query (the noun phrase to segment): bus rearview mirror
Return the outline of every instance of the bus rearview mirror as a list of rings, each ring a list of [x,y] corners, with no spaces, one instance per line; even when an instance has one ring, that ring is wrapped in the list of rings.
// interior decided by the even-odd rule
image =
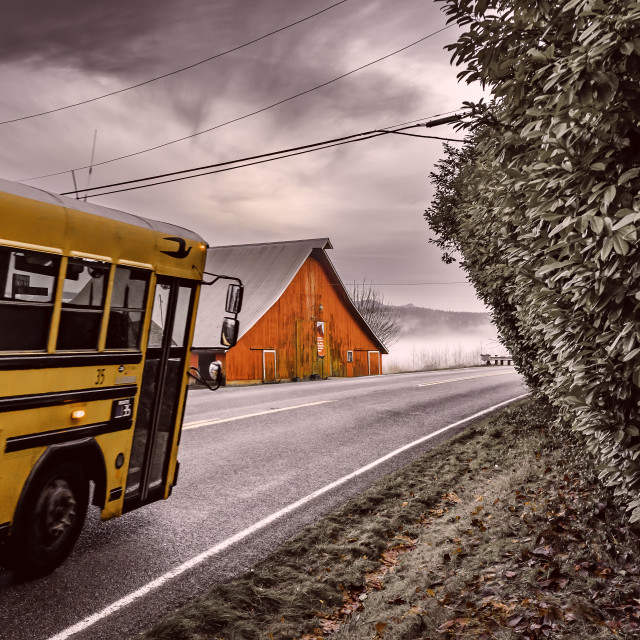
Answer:
[[[241,310],[243,294],[243,287],[238,284],[229,284],[227,291],[227,293],[225,309],[227,313],[238,314]]]
[[[237,341],[239,328],[239,324],[236,319],[225,317],[222,325],[221,336],[220,340],[222,345],[229,348],[235,345]]]

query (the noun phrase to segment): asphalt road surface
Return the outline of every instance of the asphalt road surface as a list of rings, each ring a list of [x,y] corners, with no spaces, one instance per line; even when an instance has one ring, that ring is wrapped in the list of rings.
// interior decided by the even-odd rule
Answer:
[[[464,420],[527,393],[524,383],[511,367],[475,368],[227,389],[190,391],[179,457],[181,466],[179,482],[169,500],[154,504],[101,524],[98,510],[91,506],[83,533],[73,554],[53,575],[19,584],[10,573],[0,569],[0,637],[4,640],[125,639],[150,627],[161,616],[208,590],[208,586],[245,571],[291,536],[386,475],[443,442],[471,422]]]

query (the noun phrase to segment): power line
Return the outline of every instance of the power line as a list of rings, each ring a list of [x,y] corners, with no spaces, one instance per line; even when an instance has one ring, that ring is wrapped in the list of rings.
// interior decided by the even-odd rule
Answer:
[[[406,283],[369,283],[375,286],[412,286],[435,285],[441,285],[464,284],[471,284],[467,281],[452,281],[450,282],[428,282]]]
[[[405,283],[401,282],[389,283],[373,283],[366,282],[367,286],[412,286],[435,285],[441,285],[464,284],[471,284],[467,281],[453,281],[449,282],[427,282]],[[342,284],[326,283],[321,283],[325,286],[334,286],[338,287],[343,286]],[[346,285],[347,288],[351,285]]]
[[[317,16],[335,7],[348,1],[349,0],[340,0],[340,1],[326,8],[311,15],[261,36],[243,44],[214,55],[189,65],[136,84],[89,99],[53,109],[4,121],[0,121],[0,125],[2,125],[39,117],[79,106],[93,102],[134,89],[185,71],[206,63],[246,47],[292,27]]]
[[[332,147],[377,137],[391,133],[400,133],[400,130],[373,130],[356,134],[310,144],[218,163],[151,176],[108,184],[81,190],[77,189],[60,194],[63,195],[77,195],[84,192],[86,198],[89,191],[99,191],[110,188],[157,180],[208,169],[218,169],[173,179],[95,194],[91,194],[93,197],[149,187],[208,175],[259,164]],[[419,124],[410,125],[403,128],[431,127],[460,120],[463,115],[455,115]],[[433,136],[414,136],[417,137],[462,142],[456,139]],[[228,167],[223,170],[219,167]]]
[[[301,151],[289,153],[285,151],[269,153],[254,157],[272,156],[265,159],[239,164],[242,160],[224,162],[211,166],[232,165],[224,168],[176,178],[99,193],[89,194],[89,197],[96,197],[161,185],[173,182],[181,181],[256,165],[305,154],[329,148],[371,139],[394,132],[388,131],[374,131],[371,135],[359,134],[364,137],[357,137],[331,144],[307,145],[313,147]],[[414,136],[456,142],[461,142],[460,140],[433,136]],[[130,181],[119,184],[131,184],[137,182],[146,181],[153,178],[144,178]],[[67,195],[87,191],[85,190],[66,192],[60,195]],[[175,175],[189,172],[194,170],[184,170],[167,175]],[[89,190],[95,190],[109,187],[95,187]]]
[[[238,164],[224,168],[188,176],[183,176],[149,184],[134,186],[116,190],[100,193],[90,195],[90,197],[95,197],[155,186],[200,177],[217,173],[225,172],[241,168],[269,162],[276,160],[313,152],[318,150],[366,140],[386,134],[382,132],[377,132],[373,134],[365,137],[352,139],[336,143],[296,152],[281,155],[243,164]]]
[[[402,135],[421,138],[443,140],[441,141],[461,142],[465,141],[462,139],[456,139],[444,137],[434,136],[428,136],[416,134],[412,134],[399,131],[385,131],[385,133],[392,133]]]
[[[392,128],[401,127],[405,125],[412,124],[417,122],[421,122],[427,119],[436,118],[447,115],[454,114],[461,112],[464,109],[456,109],[425,117],[419,118],[414,120],[408,121],[385,127],[382,129],[387,129]]]
[[[96,163],[92,166],[99,166],[139,155],[171,145],[203,134],[220,128],[258,114],[312,92],[329,85],[370,66],[395,55],[432,37],[453,26],[454,25],[450,24],[415,41],[403,47],[388,54],[325,82],[252,112],[235,118],[201,131],[158,145],[139,151]],[[20,182],[25,182],[60,175],[67,173],[72,170],[66,170],[30,178],[18,180]],[[88,168],[88,165],[72,169],[75,171]]]
[[[300,146],[293,147],[237,159],[181,170],[113,183],[90,188],[78,189],[62,193],[61,195],[71,195],[119,186],[163,178],[188,173],[240,163],[307,149],[318,147],[365,136],[375,133],[400,133],[399,124],[391,130],[373,130]],[[404,129],[415,128],[421,126],[433,126],[446,123],[441,120],[436,120],[423,124],[403,127]],[[462,142],[462,140],[432,136],[414,136],[420,137]],[[444,120],[448,121],[458,120],[463,116],[453,116]]]
[[[279,155],[290,152],[319,147],[326,144],[340,142],[375,132],[370,131],[359,134],[355,134],[311,144],[279,150],[242,158],[234,160],[221,162],[167,173],[154,175],[149,177],[129,180],[100,186],[87,189],[78,189],[67,192],[64,192],[60,195],[71,195],[108,188],[174,176],[180,174],[187,173],[225,166],[258,159]]]

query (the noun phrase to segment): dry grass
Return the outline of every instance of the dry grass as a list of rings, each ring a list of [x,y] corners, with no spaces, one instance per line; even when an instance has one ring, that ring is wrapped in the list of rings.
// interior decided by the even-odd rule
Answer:
[[[276,639],[395,640],[555,638],[598,639],[640,637],[639,529],[628,526],[608,493],[597,486],[593,465],[572,434],[551,426],[555,417],[548,407],[531,400],[470,427],[447,444],[376,484],[373,488],[297,536],[247,574],[225,585],[215,585],[208,596],[162,621],[146,636],[149,640]]]
[[[446,344],[440,347],[412,348],[410,355],[402,358],[390,355],[384,364],[385,373],[395,373],[411,371],[422,371],[481,365],[480,351],[480,347],[474,348],[465,347],[461,344],[456,345]]]

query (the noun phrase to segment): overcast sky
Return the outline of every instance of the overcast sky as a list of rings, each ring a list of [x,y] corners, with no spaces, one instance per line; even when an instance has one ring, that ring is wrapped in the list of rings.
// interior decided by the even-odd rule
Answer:
[[[380,288],[388,302],[476,312],[484,309],[469,284],[414,285],[408,283],[464,281],[464,274],[455,266],[444,265],[436,248],[428,243],[429,232],[422,215],[433,193],[427,177],[442,153],[442,142],[395,135],[388,136],[270,163],[161,186],[91,199],[96,203],[189,227],[216,245],[330,237],[335,249],[329,254],[344,282],[396,283]],[[359,67],[444,27],[445,17],[434,0],[348,0],[322,14],[230,54],[165,79],[82,106],[0,126],[0,176],[14,181],[88,165],[97,128],[96,163],[144,150],[248,114]],[[107,2],[25,0],[4,7],[0,30],[0,121],[17,118],[100,96],[210,57],[329,7],[333,0],[288,1],[282,0],[111,0]],[[460,108],[462,101],[479,99],[480,89],[458,83],[444,46],[457,38],[455,26],[398,54],[325,87],[257,115],[149,153],[94,167],[91,186],[224,161],[425,118]],[[70,173],[27,183],[61,193],[74,187]],[[450,126],[416,132],[461,138]],[[87,169],[76,172],[80,186],[87,185]]]

